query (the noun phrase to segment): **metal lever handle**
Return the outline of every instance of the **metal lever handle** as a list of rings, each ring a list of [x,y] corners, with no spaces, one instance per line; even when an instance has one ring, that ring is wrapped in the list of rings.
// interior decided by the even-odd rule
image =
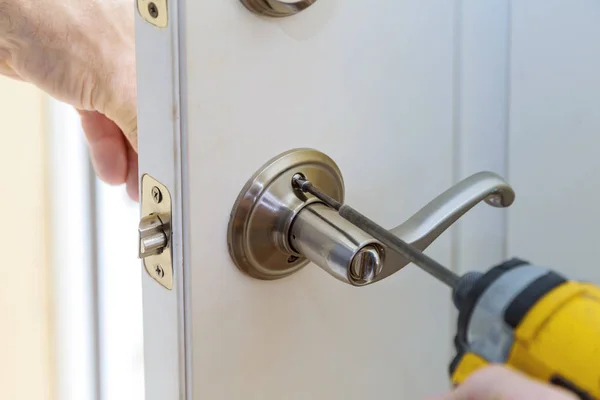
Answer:
[[[410,263],[404,256],[387,248],[350,221],[357,218],[350,218],[343,213],[355,211],[324,195],[315,187],[314,190],[307,190],[316,195],[327,205],[312,205],[298,214],[297,220],[292,226],[292,245],[336,278],[356,286],[362,286],[379,281],[395,273]],[[511,187],[497,174],[490,172],[480,172],[460,182],[436,198],[404,223],[389,231],[405,242],[423,252],[432,242],[463,215],[483,200],[494,207],[508,207],[514,202],[515,194]],[[295,183],[304,182],[312,187],[312,183],[296,177]],[[337,214],[337,208],[342,215]]]
[[[486,171],[477,173],[463,180],[437,197],[402,224],[389,231],[414,247],[422,251],[426,249],[430,244],[459,219],[476,205],[483,201],[492,206],[501,208],[508,207],[514,202],[515,194],[510,185],[496,173]],[[409,260],[394,252],[388,252],[388,261],[378,280],[384,278],[398,271],[409,264]]]
[[[424,250],[447,229],[470,210],[482,201],[494,207],[509,207],[515,201],[515,193],[508,183],[497,174],[485,171],[477,173],[461,181],[437,197],[402,224],[389,231],[414,247],[422,251]],[[398,270],[410,263],[401,256],[390,266],[390,270]]]
[[[353,211],[356,216],[361,215],[344,204],[344,185],[341,173],[334,161],[324,154],[313,149],[295,149],[279,155],[271,160],[252,176],[240,193],[231,213],[228,232],[229,253],[238,268],[255,278],[268,280],[279,279],[294,273],[311,261],[339,280],[354,286],[365,286],[384,279],[400,270],[411,261],[387,247],[366,231],[375,232],[371,227],[358,222],[361,218],[351,218],[343,212]],[[495,207],[508,207],[514,202],[515,194],[511,187],[497,174],[490,172],[480,172],[465,179],[440,195],[405,222],[389,231],[405,242],[422,251],[463,215],[483,200]],[[317,188],[320,195],[299,185],[299,177],[303,177],[305,183]]]
[[[482,201],[494,207],[508,207],[514,202],[515,194],[512,188],[497,174],[490,172],[479,172],[463,180],[437,197],[402,224],[390,230],[390,232],[422,251],[426,248],[449,227],[476,205]]]

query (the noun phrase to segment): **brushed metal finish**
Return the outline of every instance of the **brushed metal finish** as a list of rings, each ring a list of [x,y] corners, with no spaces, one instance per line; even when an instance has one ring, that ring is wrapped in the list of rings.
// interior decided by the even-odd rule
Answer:
[[[340,252],[340,248],[347,248],[349,243],[356,246],[350,250],[357,250],[357,242],[353,241],[357,230],[362,230],[363,235],[370,235],[371,240],[377,239],[385,250],[385,261],[381,270],[361,282],[361,286],[374,283],[397,272],[412,262],[445,283],[453,287],[460,277],[422,252],[451,225],[479,202],[484,201],[495,207],[508,207],[514,202],[515,194],[511,187],[497,174],[490,172],[480,172],[465,179],[436,198],[403,224],[389,231],[351,207],[336,200],[324,193],[312,182],[301,175],[293,176],[293,186],[302,192],[312,194],[327,207],[311,207],[318,216],[313,218],[303,210],[296,219],[303,222],[301,232],[291,239],[312,260],[335,277],[348,283],[355,284],[349,277],[356,266],[350,258],[354,254],[350,251]],[[340,254],[344,254],[347,258],[340,260]],[[338,230],[333,232],[332,226]],[[346,269],[349,263],[350,271]],[[382,260],[378,260],[381,266]]]
[[[228,244],[230,256],[237,267],[252,277],[265,280],[279,279],[294,273],[308,264],[309,260],[289,245],[289,234],[291,225],[295,217],[303,208],[317,200],[310,195],[306,195],[292,187],[292,177],[299,173],[307,177],[319,185],[325,193],[340,201],[344,200],[344,184],[342,174],[333,160],[321,152],[311,149],[294,149],[274,157],[249,179],[239,195],[232,209],[228,229]]]
[[[482,201],[494,207],[502,208],[511,206],[515,199],[515,193],[509,184],[498,175],[492,172],[484,171],[475,174],[461,181],[434,199],[405,222],[389,231],[394,236],[400,239],[411,248],[422,252],[436,239],[462,216]],[[374,283],[386,278],[400,270],[413,261],[427,272],[448,283],[453,281],[452,277],[444,278],[445,273],[455,275],[450,271],[444,268],[435,268],[431,263],[420,260],[411,260],[410,256],[415,256],[416,252],[412,250],[408,253],[396,245],[398,244],[384,239],[386,231],[351,208],[344,205],[339,212],[347,220],[372,235],[385,245],[386,257],[384,268],[370,283]],[[422,257],[430,258],[421,253]]]
[[[156,255],[161,253],[167,245],[168,240],[163,228],[163,224],[159,216],[154,214],[151,214],[141,219],[138,230],[140,239],[139,248],[139,258],[145,258],[152,255]]]
[[[437,197],[404,223],[388,231],[343,203],[344,187],[342,175],[334,161],[324,154],[312,149],[296,149],[279,155],[263,166],[246,184],[233,207],[228,230],[229,252],[235,264],[244,272],[259,279],[278,279],[292,274],[311,261],[340,281],[355,286],[365,286],[381,280],[397,272],[414,260],[383,237],[399,238],[412,254],[423,251],[452,224],[481,201],[495,207],[508,207],[514,202],[515,194],[510,185],[495,173],[484,171],[466,178]],[[427,270],[433,275],[439,274],[438,270]]]
[[[265,16],[280,18],[294,15],[304,10],[316,2],[318,0],[240,0],[243,5],[249,10],[254,13]]]
[[[462,216],[482,201],[494,207],[502,208],[511,206],[515,199],[515,193],[510,185],[501,177],[495,173],[487,171],[483,171],[467,177],[441,194],[402,224],[392,229],[390,232],[422,251],[429,246],[433,241]]]
[[[139,226],[139,256],[142,260],[147,273],[162,286],[169,290],[173,290],[173,268],[171,243],[172,231],[171,221],[172,217],[172,202],[171,195],[167,187],[146,173],[142,178],[141,197],[141,218]],[[160,201],[155,200],[157,188],[161,195]]]
[[[381,246],[373,245],[369,245],[364,247],[354,256],[350,266],[349,273],[352,281],[357,285],[361,285],[368,284],[374,280],[380,274],[383,269],[383,259],[385,254],[383,249]]]
[[[292,224],[289,237],[292,247],[299,253],[323,269],[338,280],[356,286],[361,286],[371,283],[382,272],[385,260],[385,253],[380,242],[340,216],[337,211],[322,203],[314,203],[307,206],[299,212]]]

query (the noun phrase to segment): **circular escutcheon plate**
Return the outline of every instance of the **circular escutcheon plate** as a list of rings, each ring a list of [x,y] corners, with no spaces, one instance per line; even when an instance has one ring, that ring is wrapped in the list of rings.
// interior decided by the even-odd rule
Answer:
[[[304,10],[316,2],[318,0],[241,0],[242,4],[249,10],[257,14],[272,17],[286,17],[294,15]]]
[[[309,261],[290,247],[288,236],[293,219],[302,208],[316,199],[295,189],[292,184],[292,176],[299,173],[303,175],[322,191],[340,202],[344,201],[344,184],[342,175],[336,163],[326,155],[314,149],[294,149],[279,155],[268,162],[250,178],[239,195],[232,209],[228,229],[228,246],[230,255],[233,261],[240,270],[257,279],[272,280],[286,277],[304,267]]]

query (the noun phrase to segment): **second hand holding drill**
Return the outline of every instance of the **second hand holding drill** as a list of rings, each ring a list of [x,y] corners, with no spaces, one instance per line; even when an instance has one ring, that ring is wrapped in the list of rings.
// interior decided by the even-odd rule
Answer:
[[[485,273],[469,272],[461,277],[352,208],[335,200],[315,187],[301,175],[295,175],[293,181],[297,189],[311,194],[336,211],[344,218],[453,289],[453,301],[459,312],[455,343],[457,354],[450,366],[450,373],[453,385],[458,385],[465,381],[473,372],[491,363],[504,364],[537,379],[563,387],[583,400],[600,399],[600,288],[592,284],[570,281],[555,272],[519,259],[513,259],[494,267]]]

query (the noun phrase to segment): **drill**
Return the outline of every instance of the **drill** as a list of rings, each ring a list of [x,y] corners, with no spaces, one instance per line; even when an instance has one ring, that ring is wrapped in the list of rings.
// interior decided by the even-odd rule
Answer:
[[[301,190],[312,194],[337,211],[341,216],[424,270],[453,289],[453,301],[459,312],[455,342],[457,353],[450,365],[450,374],[453,385],[460,385],[474,372],[488,364],[503,364],[536,379],[556,385],[568,390],[583,400],[600,400],[600,287],[588,283],[569,280],[555,272],[519,259],[512,259],[494,267],[485,273],[471,272],[460,277],[450,270],[347,205],[339,203],[313,186],[309,181],[302,180],[297,183]]]
[[[570,391],[583,400],[600,399],[600,287],[587,283],[571,281],[551,270],[519,259],[513,259],[491,268],[487,273],[471,272],[459,278],[453,289],[453,301],[459,312],[455,344],[457,353],[450,365],[450,374],[454,385],[458,385],[480,368],[492,363],[503,364],[537,379],[559,386]]]

